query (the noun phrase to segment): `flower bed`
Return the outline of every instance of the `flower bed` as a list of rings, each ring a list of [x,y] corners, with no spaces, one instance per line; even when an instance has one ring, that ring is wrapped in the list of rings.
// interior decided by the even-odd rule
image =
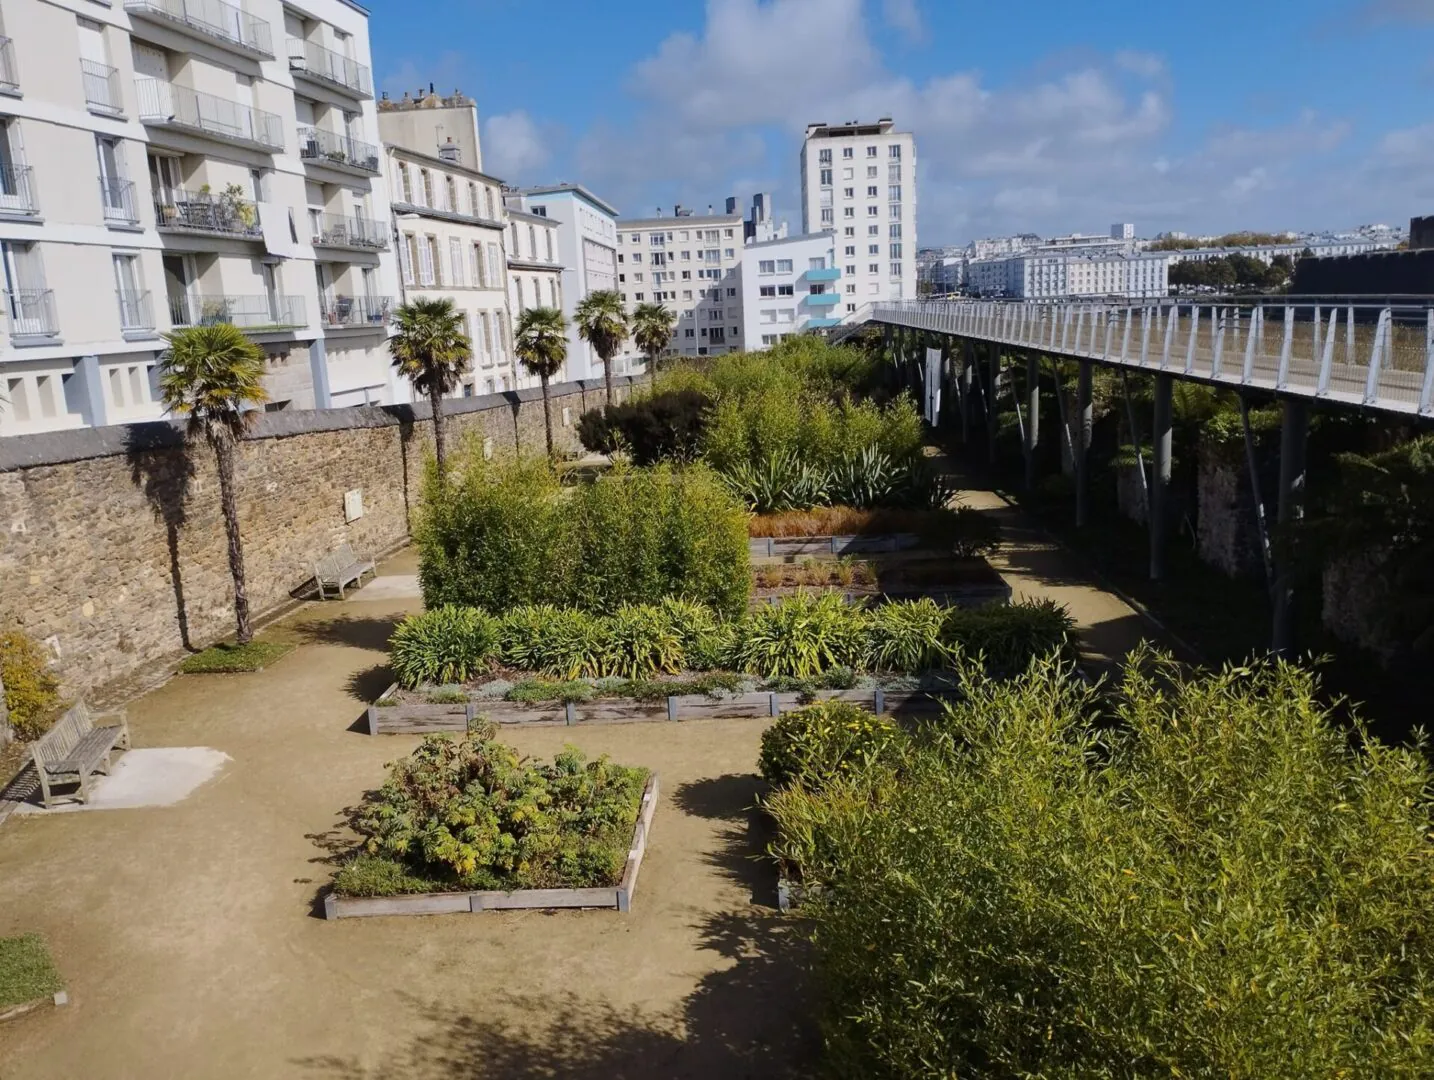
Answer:
[[[396,914],[428,914],[524,908],[630,908],[658,795],[658,778],[646,770],[616,765],[603,758],[588,763],[570,746],[550,764],[532,763],[493,739],[493,725],[483,725],[459,739],[428,738],[410,757],[391,764],[388,781],[368,799],[355,824],[364,839],[359,851],[338,870],[324,903],[326,918]]]
[[[754,602],[770,602],[802,588],[840,589],[848,603],[863,600],[908,600],[928,597],[942,605],[974,606],[1010,600],[1011,590],[1002,577],[983,559],[936,558],[914,555],[869,560],[804,558],[800,563],[775,563],[754,567]]]

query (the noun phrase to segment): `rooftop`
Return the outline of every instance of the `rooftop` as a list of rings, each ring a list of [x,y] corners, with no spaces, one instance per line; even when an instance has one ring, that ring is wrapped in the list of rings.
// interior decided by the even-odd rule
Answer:
[[[895,123],[890,117],[884,117],[873,123],[864,123],[860,121],[851,121],[841,124],[830,125],[825,122],[808,123],[805,138],[835,138],[882,135],[892,132]]]
[[[518,189],[518,193],[524,196],[573,195],[582,198],[603,211],[616,217],[619,212],[615,207],[600,198],[580,184],[562,182],[562,183]]]
[[[835,234],[834,230],[826,230],[816,233],[797,234],[765,241],[756,241],[748,243],[746,247],[750,249],[772,247],[815,240],[824,239],[830,242],[834,240]]]

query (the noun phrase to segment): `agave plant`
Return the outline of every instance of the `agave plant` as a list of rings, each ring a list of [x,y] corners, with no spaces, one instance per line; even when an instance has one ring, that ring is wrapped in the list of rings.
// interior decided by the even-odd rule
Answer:
[[[901,471],[897,463],[888,455],[875,446],[868,446],[857,452],[846,455],[833,469],[830,480],[830,494],[835,503],[863,509],[887,504],[901,477]]]
[[[824,470],[812,463],[803,460],[797,452],[788,450],[754,460],[741,462],[720,474],[732,493],[754,513],[763,513],[806,509],[829,502],[829,479]]]

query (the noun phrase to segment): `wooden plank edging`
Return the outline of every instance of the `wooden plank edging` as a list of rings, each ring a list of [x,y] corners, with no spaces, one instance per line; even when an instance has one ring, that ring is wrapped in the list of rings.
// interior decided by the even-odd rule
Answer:
[[[324,919],[396,915],[427,915],[469,913],[499,910],[615,909],[622,912],[629,911],[658,798],[658,773],[652,772],[645,786],[621,883],[614,887],[564,888],[414,894],[385,897],[340,897],[331,892],[323,897]]]

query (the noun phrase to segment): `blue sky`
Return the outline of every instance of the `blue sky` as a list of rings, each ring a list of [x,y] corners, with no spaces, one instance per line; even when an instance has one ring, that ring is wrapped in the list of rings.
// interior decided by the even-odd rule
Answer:
[[[436,0],[421,4],[373,0],[371,29],[376,82],[394,97],[433,83],[441,93],[458,88],[478,101],[486,170],[514,183],[580,181],[635,218],[679,202],[703,209],[733,193],[746,205],[758,189],[773,192],[778,214],[800,228],[797,155],[805,122],[892,117],[918,139],[918,231],[923,247],[1012,232],[1103,231],[1113,221],[1135,221],[1139,233],[1343,227],[1434,212],[1434,0],[1209,0],[1189,4],[1120,0]]]

